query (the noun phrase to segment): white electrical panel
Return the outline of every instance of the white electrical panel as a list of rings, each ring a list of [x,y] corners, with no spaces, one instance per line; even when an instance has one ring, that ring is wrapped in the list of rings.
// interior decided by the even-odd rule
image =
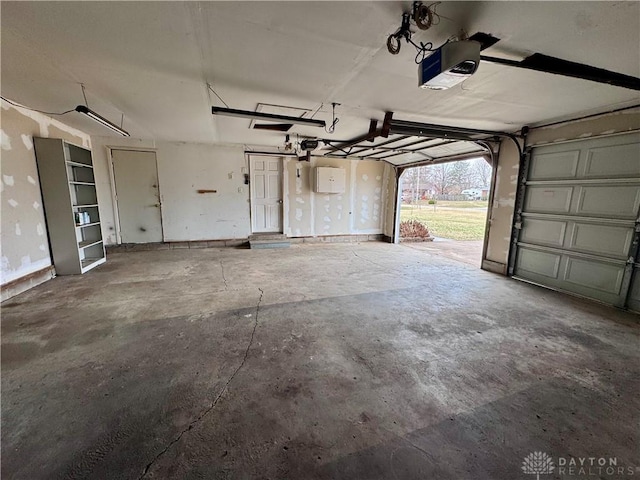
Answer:
[[[346,177],[345,169],[332,167],[317,167],[315,177],[316,181],[315,188],[315,193],[344,193],[345,189]]]

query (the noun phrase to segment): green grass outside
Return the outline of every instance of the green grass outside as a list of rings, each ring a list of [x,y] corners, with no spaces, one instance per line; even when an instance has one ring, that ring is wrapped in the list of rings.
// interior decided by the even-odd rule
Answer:
[[[470,208],[487,207],[487,202],[472,201],[468,202],[440,201],[436,204],[435,210],[433,205],[429,205],[424,200],[419,206],[408,204],[403,204],[401,210],[401,221],[415,219],[425,223],[432,236],[458,240],[482,240],[484,236],[486,217],[486,210],[470,210]]]
[[[436,202],[436,207],[444,207],[467,208],[479,208],[484,207],[485,209],[488,205],[488,201],[448,201],[440,200]],[[428,205],[428,200],[419,200],[418,205],[422,208],[429,206],[429,207],[433,208],[433,205]],[[406,206],[414,206],[412,203]],[[403,204],[403,209],[405,206]]]

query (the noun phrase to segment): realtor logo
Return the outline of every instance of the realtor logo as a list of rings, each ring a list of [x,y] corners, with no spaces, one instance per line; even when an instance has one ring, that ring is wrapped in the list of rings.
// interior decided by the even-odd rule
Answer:
[[[543,452],[532,452],[524,459],[522,467],[523,472],[526,474],[536,475],[536,480],[540,480],[540,475],[552,474],[555,466],[551,457],[547,454]]]

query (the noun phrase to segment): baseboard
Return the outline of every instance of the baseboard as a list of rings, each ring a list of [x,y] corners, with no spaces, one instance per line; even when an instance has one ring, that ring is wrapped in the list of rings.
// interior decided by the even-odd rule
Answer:
[[[485,259],[482,262],[481,269],[491,272],[496,273],[503,275],[507,275],[507,265],[497,262]]]
[[[222,247],[248,248],[249,244],[248,238],[241,239],[232,239],[197,241],[188,241],[149,243],[137,244],[127,244],[109,245],[105,246],[107,253],[131,252],[144,251],[178,249],[224,248]],[[387,241],[392,243],[389,237],[379,234],[356,234],[352,235],[329,235],[310,237],[287,237],[291,244],[304,243],[352,243],[372,241]]]
[[[159,250],[180,249],[224,248],[223,247],[248,247],[248,239],[227,239],[225,240],[191,241],[166,242],[134,244],[127,244],[109,245],[105,246],[107,253],[129,252]]]
[[[355,234],[351,235],[327,235],[311,237],[290,237],[289,239],[292,244],[301,243],[309,243],[313,244],[322,243],[355,243],[371,241],[382,241],[383,234]]]
[[[49,266],[42,269],[19,278],[0,286],[0,296],[2,302],[45,282],[55,277],[55,269],[53,266]]]

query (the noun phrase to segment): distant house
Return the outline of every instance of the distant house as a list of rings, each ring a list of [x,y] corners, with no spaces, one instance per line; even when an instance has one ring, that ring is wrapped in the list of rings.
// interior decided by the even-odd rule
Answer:
[[[460,194],[465,196],[471,200],[487,200],[489,193],[489,187],[476,187],[478,188],[465,189]]]

